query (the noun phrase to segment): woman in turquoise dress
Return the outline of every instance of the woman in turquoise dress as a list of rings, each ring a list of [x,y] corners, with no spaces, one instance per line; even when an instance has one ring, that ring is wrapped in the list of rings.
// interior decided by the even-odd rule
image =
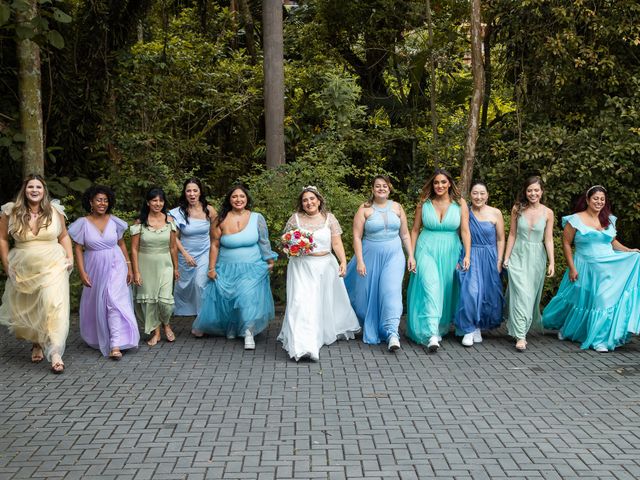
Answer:
[[[178,251],[178,260],[180,276],[174,287],[174,299],[175,303],[174,316],[196,316],[200,310],[202,293],[207,283],[207,276],[210,242],[209,234],[211,221],[215,218],[216,212],[207,202],[203,193],[202,185],[199,179],[192,177],[184,182],[181,196],[179,200],[179,206],[169,211],[169,215],[174,219],[178,232],[176,243]]]
[[[539,306],[544,284],[545,273],[550,277],[554,275],[554,259],[553,230],[554,218],[553,211],[541,203],[543,192],[542,180],[535,176],[527,179],[511,212],[511,225],[504,258],[503,267],[507,269],[509,283],[506,296],[508,333],[516,339],[515,348],[519,351],[525,351],[527,346],[526,336],[531,328],[542,331],[541,315]]]
[[[378,344],[382,341],[387,342],[389,351],[394,351],[400,348],[398,327],[403,310],[402,299],[402,285],[405,269],[405,259],[402,249],[403,244],[408,253],[407,268],[411,271],[415,266],[406,216],[401,204],[388,200],[392,189],[391,182],[388,176],[378,175],[373,181],[371,198],[358,209],[353,222],[353,235],[354,256],[349,263],[344,281],[349,295],[351,304],[363,329],[363,341],[369,344]]]
[[[470,240],[468,207],[462,198],[450,174],[445,169],[436,169],[435,173],[424,185],[419,205],[417,206],[411,236],[416,264],[415,271],[411,274],[407,294],[408,300],[407,335],[414,341],[421,344],[426,344],[430,352],[437,352],[442,339],[449,331],[457,309],[459,297],[459,285],[456,273],[456,268],[467,270],[470,264],[471,238]],[[464,253],[460,265],[459,260],[464,246]]]
[[[627,248],[616,239],[616,217],[612,215],[609,200],[604,187],[597,185],[591,188],[579,199],[575,214],[563,217],[563,248],[568,267],[556,295],[544,310],[542,319],[545,327],[559,330],[559,338],[579,342],[583,349],[592,348],[599,352],[608,352],[625,343],[632,334],[640,334],[640,250]],[[575,253],[572,252],[571,243],[575,244]]]
[[[254,336],[263,331],[274,317],[274,305],[270,287],[269,275],[277,255],[271,249],[266,222],[261,214],[251,211],[251,200],[246,187],[239,185],[232,188],[225,196],[219,215],[212,225],[208,275],[210,280],[204,290],[201,309],[192,327],[192,333],[198,337],[204,334],[223,335],[228,338],[243,337],[246,351],[255,349]]]

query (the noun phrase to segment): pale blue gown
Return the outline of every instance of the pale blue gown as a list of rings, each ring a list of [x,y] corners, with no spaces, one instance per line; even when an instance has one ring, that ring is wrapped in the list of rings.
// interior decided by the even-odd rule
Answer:
[[[389,200],[383,209],[372,205],[373,213],[365,220],[362,244],[362,254],[366,269],[366,276],[360,276],[357,271],[357,258],[352,258],[348,265],[345,281],[351,304],[363,329],[363,342],[370,344],[376,344],[388,341],[391,335],[399,338],[398,327],[403,310],[402,299],[402,284],[405,268],[405,259],[399,234],[401,225],[400,218],[392,208],[393,202]]]
[[[568,271],[565,273],[557,293],[544,310],[542,320],[545,328],[558,329],[565,339],[581,343],[582,349],[604,347],[611,350],[625,343],[631,334],[640,334],[640,253],[613,251],[612,242],[616,236],[616,217],[610,216],[611,223],[605,230],[598,230],[584,224],[577,213],[562,218],[563,227],[568,221],[576,230],[574,241],[575,248],[574,263],[579,276],[575,282],[570,282]]]
[[[408,307],[407,322],[407,336],[419,344],[427,344],[431,336],[442,337],[448,333],[457,309],[459,298],[459,283],[456,272],[456,268],[462,249],[459,232],[461,220],[461,207],[452,201],[441,222],[430,200],[426,200],[422,208],[422,228],[415,247],[416,273],[411,273],[407,294]]]
[[[270,287],[269,271],[267,261],[278,257],[271,249],[266,222],[261,214],[252,211],[248,224],[242,231],[232,234],[222,235],[220,239],[220,247],[216,265],[217,278],[213,281],[209,280],[203,294],[201,309],[193,324],[193,330],[214,335],[223,335],[229,338],[243,337],[248,329],[254,335],[258,334],[266,328],[269,321],[274,318],[274,305]]]
[[[186,218],[179,207],[172,209],[169,213],[174,220],[180,234],[180,241],[187,252],[193,257],[198,265],[194,267],[187,264],[182,254],[178,253],[179,270],[180,276],[174,287],[174,299],[175,303],[174,316],[193,316],[199,313],[201,303],[202,293],[207,283],[208,263],[209,259],[210,239],[209,233],[210,229],[210,219],[202,219]]]

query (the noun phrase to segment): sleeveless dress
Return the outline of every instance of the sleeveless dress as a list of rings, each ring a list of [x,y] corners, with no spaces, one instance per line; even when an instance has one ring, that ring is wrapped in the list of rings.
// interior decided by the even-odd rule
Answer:
[[[178,252],[179,271],[180,277],[174,286],[174,299],[175,303],[174,316],[193,316],[198,314],[200,310],[202,294],[208,280],[208,267],[210,243],[210,221],[206,219],[185,218],[180,208],[174,208],[168,214],[174,219],[180,234],[180,240],[183,246],[197,263],[196,267],[187,265],[182,253]]]
[[[456,331],[459,336],[474,332],[476,329],[487,330],[498,327],[502,320],[504,301],[502,290],[502,282],[497,267],[497,241],[496,226],[491,222],[478,220],[470,208],[469,213],[469,221],[471,237],[471,261],[469,270],[457,270],[460,283],[460,298],[455,320]]]
[[[423,202],[422,213],[422,222],[423,226],[415,246],[416,272],[411,274],[407,294],[408,299],[407,336],[418,344],[427,344],[431,336],[441,337],[448,333],[458,307],[459,287],[456,269],[462,248],[459,232],[461,217],[461,209],[457,203],[451,202],[441,222],[430,200]]]
[[[220,236],[220,246],[216,267],[217,276],[215,281],[209,280],[203,294],[201,309],[193,324],[193,330],[213,335],[221,335],[229,338],[244,337],[247,329],[255,336],[263,331],[275,316],[267,260],[276,259],[277,255],[271,249],[266,222],[261,214],[252,211],[247,226],[240,232]]]
[[[357,258],[352,258],[347,267],[347,273],[344,280],[352,306],[363,329],[363,342],[370,344],[378,344],[382,341],[387,342],[390,336],[394,335],[399,338],[398,327],[403,310],[402,299],[402,283],[405,270],[405,259],[399,234],[401,222],[399,217],[392,208],[393,202],[389,200],[383,209],[372,204],[373,212],[365,221],[362,243],[362,255],[367,271],[366,277],[360,276],[357,271]]]
[[[125,222],[111,214],[103,233],[85,217],[78,219],[69,226],[68,233],[75,243],[84,246],[84,267],[91,281],[92,287],[83,287],[80,305],[80,335],[91,348],[99,349],[104,356],[108,356],[112,349],[117,348],[121,350],[137,348],[140,337],[134,311],[129,287],[126,282],[128,270],[125,258],[118,244],[128,226]]]
[[[326,255],[310,255],[288,258],[286,290],[287,303],[282,327],[278,339],[291,358],[297,360],[308,355],[312,360],[319,361],[319,350],[324,345],[329,345],[339,339],[354,339],[354,334],[361,330],[359,322],[351,306],[343,280],[339,275],[338,263],[331,251],[331,235],[340,235],[342,231],[335,217],[329,213],[325,222],[318,226],[306,225],[300,222],[299,214],[294,214],[287,223],[286,229],[299,228],[313,232],[316,247],[313,253]]]
[[[509,259],[508,274],[508,285],[506,297],[508,334],[517,339],[524,339],[532,326],[538,330],[542,329],[541,322],[540,303],[546,271],[547,256],[543,241],[546,224],[546,214],[541,217],[531,229],[525,216],[520,215],[517,221],[517,232],[515,244]]]
[[[158,230],[139,224],[135,224],[130,227],[131,235],[140,235],[138,258],[138,263],[143,285],[134,287],[135,309],[136,316],[144,325],[144,331],[148,334],[152,332],[160,325],[169,325],[174,308],[173,289],[173,265],[170,252],[170,236],[172,231],[177,231],[173,223],[168,222]]]
[[[41,345],[47,360],[51,361],[51,356],[55,354],[63,355],[69,328],[69,274],[66,253],[57,240],[63,229],[59,213],[64,215],[64,208],[56,202],[52,201],[53,212],[50,226],[41,228],[36,236],[29,229],[23,238],[14,236],[15,246],[8,253],[9,270],[14,273],[7,279],[0,309],[0,322],[8,327],[17,337]],[[11,220],[10,215],[14,206],[13,202],[1,206],[1,212]]]
[[[574,263],[578,273],[578,279],[574,282],[569,281],[568,270],[564,275],[557,294],[545,308],[543,314],[543,323],[546,328],[559,329],[564,338],[581,343],[581,349],[603,346],[611,350],[625,343],[630,335],[640,333],[640,252],[621,252],[613,250],[612,243],[616,236],[616,217],[610,216],[611,223],[607,228],[601,231],[585,225],[577,214],[562,217],[563,228],[568,221],[576,230],[574,241],[575,246]]]

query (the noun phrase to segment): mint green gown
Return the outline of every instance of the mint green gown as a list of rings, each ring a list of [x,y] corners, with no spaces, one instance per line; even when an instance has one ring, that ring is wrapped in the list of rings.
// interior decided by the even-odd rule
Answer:
[[[459,283],[456,273],[456,267],[459,260],[462,248],[459,232],[461,217],[461,209],[457,203],[452,202],[441,223],[430,200],[426,200],[422,208],[422,228],[415,247],[416,273],[411,273],[407,294],[407,337],[420,344],[427,344],[431,336],[442,336],[448,333],[457,309],[459,297]]]
[[[517,221],[517,231],[515,244],[508,262],[508,285],[506,297],[507,309],[507,322],[508,334],[517,339],[524,339],[531,328],[542,331],[541,314],[539,307],[545,279],[547,260],[546,250],[543,242],[546,225],[546,215],[542,216],[530,230],[526,217],[520,215]]]

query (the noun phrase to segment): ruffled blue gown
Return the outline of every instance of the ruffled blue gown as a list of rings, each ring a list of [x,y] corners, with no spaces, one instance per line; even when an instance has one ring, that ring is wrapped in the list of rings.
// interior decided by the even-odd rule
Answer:
[[[197,266],[189,266],[180,252],[178,256],[180,277],[174,286],[174,299],[175,303],[174,316],[191,316],[199,314],[201,302],[202,293],[207,283],[208,263],[209,258],[210,240],[209,231],[211,222],[207,219],[196,219],[192,218],[186,219],[180,208],[174,208],[169,213],[174,219],[177,227],[180,232],[180,240],[183,246],[196,262]]]
[[[422,207],[422,229],[415,246],[416,273],[411,273],[407,294],[408,301],[407,334],[416,343],[427,344],[431,336],[442,336],[448,333],[457,309],[459,297],[459,284],[456,272],[456,268],[462,249],[459,233],[461,214],[460,206],[456,202],[451,203],[441,222],[431,202],[427,200]]]
[[[373,211],[364,224],[364,233],[362,243],[362,253],[367,272],[365,277],[360,276],[357,271],[357,258],[352,258],[348,265],[345,281],[351,304],[363,329],[363,341],[369,344],[378,344],[382,341],[387,342],[392,335],[399,337],[398,328],[403,309],[402,300],[402,284],[405,268],[405,259],[399,234],[400,228],[400,219],[392,208],[393,202],[389,201],[383,209],[372,205]]]
[[[502,320],[504,301],[502,290],[502,284],[497,267],[497,237],[495,224],[488,221],[479,221],[470,209],[469,221],[471,237],[471,244],[470,269],[457,271],[460,282],[460,298],[455,320],[456,331],[458,335],[462,335],[474,332],[476,329],[487,330],[498,327]]]
[[[610,216],[611,223],[606,229],[601,231],[585,225],[577,213],[562,218],[563,228],[568,221],[576,230],[574,241],[575,246],[574,263],[579,275],[575,282],[570,282],[568,271],[565,273],[557,293],[544,310],[542,322],[545,328],[558,329],[565,339],[580,342],[582,349],[604,347],[611,350],[625,343],[631,334],[640,334],[640,253],[613,251],[612,242],[616,236],[616,217]]]
[[[216,335],[223,335],[229,338],[243,337],[247,329],[254,335],[263,331],[274,317],[274,305],[270,287],[269,270],[266,261],[278,257],[271,249],[266,222],[260,213],[251,212],[249,222],[243,230],[234,234],[223,235],[220,240],[220,248],[216,266],[217,277],[215,281],[209,280],[203,292],[201,309],[192,326],[195,331]]]

